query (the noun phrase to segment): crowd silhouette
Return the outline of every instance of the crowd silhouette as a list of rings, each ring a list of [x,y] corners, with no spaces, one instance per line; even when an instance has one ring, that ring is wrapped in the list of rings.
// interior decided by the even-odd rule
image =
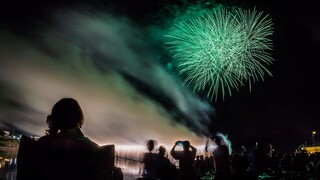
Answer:
[[[215,147],[211,152],[206,148],[205,154],[200,154],[197,150],[188,140],[182,141],[176,141],[169,154],[163,144],[156,149],[157,143],[155,140],[148,140],[146,146],[148,151],[144,153],[142,161],[143,169],[141,176],[135,179],[143,180],[199,180],[203,179],[224,180],[240,180],[273,179],[277,180],[294,179],[320,179],[320,154],[316,153],[309,154],[302,148],[290,154],[282,153],[270,144],[262,141],[257,141],[254,147],[248,149],[242,146],[240,151],[231,153],[229,148],[220,136],[210,136],[210,140],[214,143]],[[124,177],[121,168],[114,167],[114,146],[106,146],[107,151],[88,138],[82,133],[81,129],[84,123],[83,113],[77,101],[71,98],[63,98],[54,105],[46,121],[49,128],[46,135],[42,137],[37,141],[33,141],[27,138],[21,141],[18,154],[18,167],[17,180],[41,179],[70,180],[122,180]],[[173,159],[179,163],[175,164],[172,160]],[[32,172],[34,168],[37,172]]]
[[[169,180],[173,179],[180,180],[182,179],[191,180],[211,179],[216,180],[258,180],[262,179],[269,180],[304,180],[308,179],[316,180],[320,180],[320,153],[315,153],[309,154],[302,148],[289,154],[285,153],[282,153],[270,144],[262,141],[258,141],[249,148],[242,146],[238,152],[233,152],[230,154],[229,148],[222,140],[220,136],[213,136],[211,140],[213,141],[215,146],[216,146],[212,152],[207,152],[204,154],[197,154],[197,150],[192,147],[188,141],[177,141],[172,148],[170,153],[172,158],[180,162],[176,165],[169,160],[168,155],[165,158],[167,163],[174,167],[170,170],[163,170],[159,165],[157,169],[158,175],[153,177],[144,176],[138,179],[146,179]],[[163,157],[165,150],[163,146],[158,147],[159,154],[154,153]],[[176,146],[184,146],[182,142],[187,142],[182,151],[175,151]],[[164,174],[168,174],[170,172],[176,172],[171,174],[171,176],[163,176]],[[142,163],[148,163],[146,160]]]
[[[165,147],[161,145],[158,149],[158,153],[153,153],[154,147],[157,141],[153,140],[148,140],[147,142],[147,146],[148,152],[144,154],[142,162],[144,165],[143,170],[142,177],[138,178],[139,179],[146,179],[155,180],[160,179],[173,180],[177,179],[177,169],[175,165],[168,159],[168,155]]]

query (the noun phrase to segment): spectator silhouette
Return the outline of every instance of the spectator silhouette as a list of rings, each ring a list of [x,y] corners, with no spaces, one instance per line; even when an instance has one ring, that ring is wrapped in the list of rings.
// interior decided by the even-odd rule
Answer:
[[[198,155],[197,154],[196,159],[194,162],[194,170],[196,175],[196,179],[200,179],[205,176],[208,170],[208,165],[206,161],[205,160],[203,155]]]
[[[189,141],[184,141],[182,142],[183,150],[181,151],[176,151],[175,149],[177,145],[181,143],[181,141],[177,141],[171,150],[171,155],[174,159],[179,160],[179,164],[178,177],[179,180],[193,180],[195,179],[195,175],[193,167],[193,163],[195,158],[197,149],[195,147],[191,146]]]
[[[174,164],[170,162],[170,161],[167,156],[165,147],[161,146],[160,146],[158,151],[159,151],[158,155],[159,165],[159,178],[162,180],[175,180],[176,178],[177,169],[176,168]]]
[[[143,161],[144,165],[143,176],[145,178],[151,179],[154,178],[154,179],[158,178],[158,171],[159,165],[158,154],[152,152],[154,149],[156,142],[155,140],[148,140],[147,142],[147,146],[148,152],[144,154]]]
[[[201,164],[200,155],[196,155],[196,158],[193,165],[194,166],[194,170],[195,174],[197,180],[201,179]]]
[[[257,180],[258,178],[253,173],[248,171],[249,165],[250,164],[249,160],[247,156],[242,156],[238,154],[234,154],[232,158],[232,163],[231,161],[232,167],[232,172],[229,178],[229,180],[242,180],[240,179],[247,180]]]
[[[201,177],[205,176],[208,170],[208,166],[207,162],[204,157],[204,155],[200,155],[200,159],[201,165],[200,164]]]
[[[99,179],[101,175],[98,170],[100,167],[96,166],[97,162],[96,154],[97,154],[99,146],[86,137],[84,135],[80,130],[84,122],[84,117],[80,106],[76,100],[71,98],[63,98],[53,106],[51,113],[47,118],[47,123],[49,127],[47,135],[42,137],[38,140],[42,153],[47,154],[44,156],[39,155],[41,158],[39,163],[45,163],[39,166],[39,175],[40,179],[57,179],[61,180],[68,179],[75,179],[79,180],[86,179]],[[85,162],[83,159],[89,160]]]
[[[231,170],[230,157],[228,147],[222,143],[221,137],[217,136],[213,138],[213,140],[217,146],[217,147],[212,153],[214,161],[214,169],[215,171],[214,176],[214,180],[223,180],[227,179],[230,174]]]
[[[48,147],[52,148],[56,148],[58,147],[69,148],[65,150],[94,150],[99,146],[88,138],[84,136],[84,135],[80,130],[84,122],[84,118],[82,110],[80,106],[76,100],[71,98],[63,98],[54,105],[52,109],[51,114],[47,118],[47,123],[49,127],[48,135],[42,137],[37,141]]]
[[[279,164],[283,171],[290,171],[292,169],[291,166],[291,161],[292,159],[290,154],[284,153],[282,156],[281,161],[280,159],[280,164]]]
[[[265,172],[266,172],[268,165],[268,159],[267,155],[268,153],[266,144],[262,141],[258,142],[256,142],[256,144],[255,148],[252,153],[251,165],[251,169],[253,173],[257,176],[261,175]]]

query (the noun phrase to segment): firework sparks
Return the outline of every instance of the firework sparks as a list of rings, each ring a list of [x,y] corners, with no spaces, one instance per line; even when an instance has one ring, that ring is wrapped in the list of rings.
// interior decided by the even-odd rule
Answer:
[[[188,86],[192,83],[194,91],[201,91],[208,90],[207,94],[208,98],[217,100],[218,95],[222,94],[223,100],[227,92],[231,97],[233,88],[238,90],[238,86],[249,85],[249,90],[251,90],[251,83],[259,80],[263,80],[265,74],[272,75],[268,70],[265,65],[272,65],[273,59],[268,51],[272,49],[272,41],[268,38],[273,32],[272,21],[261,12],[240,9],[240,8],[230,11],[225,8],[216,8],[211,11],[206,11],[200,12],[198,16],[182,21],[175,23],[166,36],[167,40],[166,45],[180,74],[185,76],[184,82]]]

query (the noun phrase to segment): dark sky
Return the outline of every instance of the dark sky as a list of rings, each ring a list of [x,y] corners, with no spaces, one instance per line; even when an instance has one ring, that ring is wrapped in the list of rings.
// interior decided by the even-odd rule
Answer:
[[[234,92],[232,97],[227,97],[224,101],[210,102],[216,110],[216,116],[212,117],[211,132],[219,131],[228,134],[235,147],[239,147],[241,144],[252,145],[258,140],[263,140],[274,144],[281,149],[292,149],[305,142],[311,143],[311,132],[320,130],[320,112],[318,103],[320,99],[319,90],[319,74],[318,66],[320,47],[320,13],[315,2],[286,3],[274,0],[275,1],[237,1],[237,4],[250,8],[254,7],[270,15],[274,24],[274,34],[272,38],[275,49],[271,52],[275,62],[269,69],[274,77],[266,77],[264,82],[253,83],[252,91],[248,93],[248,87],[242,87],[238,92]],[[1,6],[2,22],[20,33],[27,33],[33,29],[32,22],[35,18],[45,22],[47,13],[55,7],[73,6],[77,1],[48,1],[44,2],[35,0],[26,2],[17,0],[5,3]],[[164,0],[124,1],[96,1],[89,3],[93,8],[102,9],[106,8],[114,13],[125,14],[138,24],[145,25],[159,22],[159,13],[170,2]],[[149,93],[150,96],[162,96],[155,93]],[[25,29],[21,29],[22,24],[26,24]],[[172,102],[167,102],[167,106],[171,106]],[[156,100],[162,97],[155,97]]]
[[[247,93],[245,89],[240,90],[240,93],[233,96],[229,99],[216,106],[220,121],[216,121],[217,125],[215,126],[230,132],[230,136],[251,141],[259,138],[272,142],[278,146],[289,147],[291,148],[306,141],[311,144],[311,131],[319,129],[319,85],[319,71],[317,67],[319,58],[318,54],[320,46],[320,15],[316,3],[287,3],[272,1],[257,4],[257,8],[269,13],[275,25],[275,30],[273,38],[274,42],[274,47],[273,56],[275,60],[274,64],[270,69],[273,75],[272,79],[267,77],[265,82],[260,82],[254,85],[251,93]]]

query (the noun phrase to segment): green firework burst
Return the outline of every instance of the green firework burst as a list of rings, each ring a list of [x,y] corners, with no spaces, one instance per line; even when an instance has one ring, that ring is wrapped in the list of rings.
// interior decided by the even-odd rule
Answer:
[[[264,79],[265,74],[272,76],[266,67],[272,64],[273,59],[268,51],[272,49],[272,41],[268,38],[273,32],[273,24],[268,15],[264,16],[262,12],[244,10],[239,8],[229,11],[225,8],[216,8],[211,11],[205,11],[194,17],[175,23],[166,35],[166,46],[169,52],[172,56],[173,61],[179,70],[180,75],[183,74],[185,78],[184,80],[186,85],[192,84],[195,91],[201,91],[208,90],[207,95],[211,100],[215,97],[216,101],[219,94],[224,98],[227,92],[231,97],[233,88],[238,90],[239,86],[248,85],[251,92],[251,83]]]

